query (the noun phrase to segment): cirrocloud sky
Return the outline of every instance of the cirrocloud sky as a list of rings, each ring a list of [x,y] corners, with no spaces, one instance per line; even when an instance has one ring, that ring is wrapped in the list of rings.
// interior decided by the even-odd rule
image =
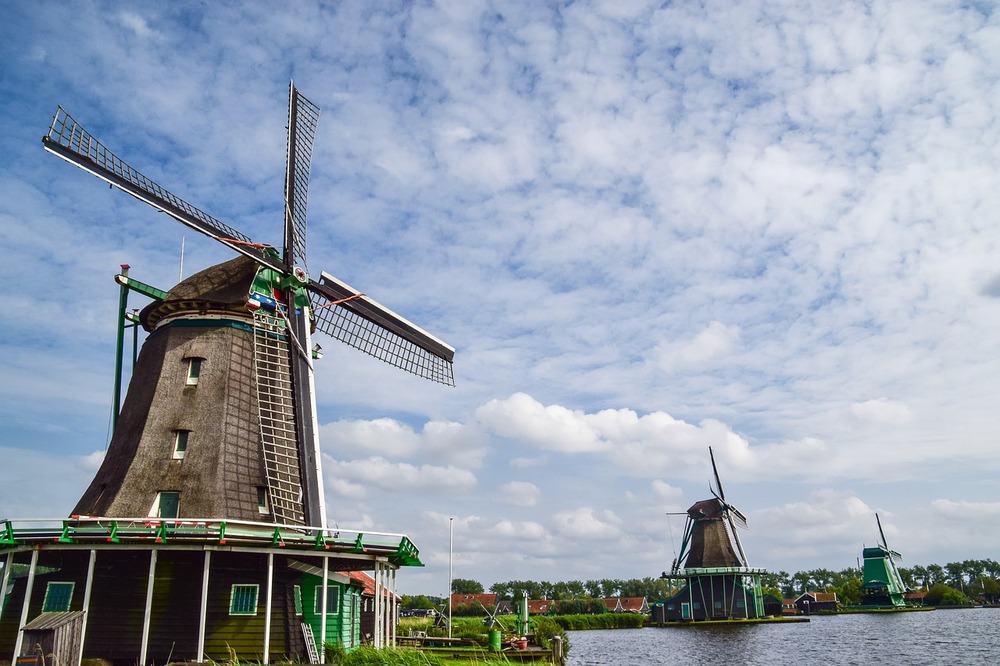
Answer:
[[[165,289],[189,274],[232,256],[228,250],[42,150],[40,140],[59,104],[127,162],[166,188],[261,242],[280,243],[288,80],[323,109],[313,159],[309,206],[309,271],[328,270],[456,347],[456,388],[429,384],[329,340],[316,373],[329,518],[339,526],[409,534],[427,567],[403,572],[398,588],[405,594],[446,594],[452,526],[454,576],[483,582],[658,577],[680,546],[682,518],[668,515],[709,496],[711,445],[729,499],[749,517],[743,540],[751,565],[784,571],[855,567],[863,546],[877,541],[876,511],[904,566],[997,557],[1000,550],[1000,223],[1000,10],[991,2],[601,2],[433,2],[65,3],[8,3],[0,29],[0,227],[3,324],[0,328],[0,517],[58,517],[68,514],[105,454],[112,394],[118,266],[128,262],[134,277]]]

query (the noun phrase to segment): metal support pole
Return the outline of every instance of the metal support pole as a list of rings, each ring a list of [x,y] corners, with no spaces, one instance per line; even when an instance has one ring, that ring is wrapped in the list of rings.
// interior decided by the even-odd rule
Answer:
[[[115,368],[115,380],[113,401],[112,434],[114,433],[120,411],[121,399],[123,362],[122,361],[124,340],[125,318],[129,290],[126,284],[121,284],[118,315]],[[127,277],[130,266],[126,264],[121,264],[121,275]]]
[[[29,573],[26,583],[25,594],[21,613],[17,637],[15,642],[14,653],[11,663],[16,663],[17,657],[21,656],[21,650],[23,639],[24,626],[26,625],[28,616],[31,597],[38,557],[38,549],[32,551],[32,556],[29,568]]]
[[[452,590],[453,582],[453,524],[454,518],[450,516],[449,521],[449,580],[447,593],[448,595],[448,638],[452,639],[452,616],[453,612],[452,604],[453,594]]]
[[[92,589],[93,579],[96,563],[96,550],[92,549],[90,552],[87,577],[84,594],[83,605],[83,615],[80,638],[80,647],[76,666],[81,666],[86,642],[86,632],[89,619],[89,611]]]
[[[205,550],[204,554],[203,571],[202,590],[200,606],[198,642],[196,662],[205,660],[205,647],[207,616],[207,611],[210,573],[211,551]]]
[[[138,666],[145,666],[146,664],[151,617],[152,600],[155,581],[155,573],[157,558],[157,550],[153,549],[150,556],[150,563],[148,579],[144,615],[140,654]]]
[[[266,600],[265,619],[264,640],[263,657],[262,661],[265,666],[269,663],[270,640],[271,628],[272,602],[273,572],[273,553],[269,552],[267,560],[267,581]]]

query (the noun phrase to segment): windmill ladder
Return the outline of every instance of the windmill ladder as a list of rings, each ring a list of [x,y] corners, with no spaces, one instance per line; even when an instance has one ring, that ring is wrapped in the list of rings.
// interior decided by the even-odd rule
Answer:
[[[296,436],[293,393],[291,379],[287,333],[283,320],[269,313],[259,311],[254,313],[254,346],[262,453],[268,489],[268,500],[272,514],[277,522],[289,524],[304,524],[299,457]]]

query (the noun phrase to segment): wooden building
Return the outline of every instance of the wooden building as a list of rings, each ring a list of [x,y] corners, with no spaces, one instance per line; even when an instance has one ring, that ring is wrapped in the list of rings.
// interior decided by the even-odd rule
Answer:
[[[45,149],[230,248],[240,256],[191,275],[166,292],[136,281],[124,264],[119,276],[118,349],[112,438],[99,470],[66,520],[0,522],[0,556],[5,558],[0,591],[0,660],[22,657],[34,631],[48,631],[78,645],[76,661],[91,657],[129,666],[175,661],[286,660],[323,661],[323,645],[330,640],[350,650],[362,641],[363,586],[339,571],[371,571],[375,582],[371,642],[377,647],[394,644],[396,572],[402,566],[420,566],[417,550],[406,536],[330,529],[327,521],[315,395],[314,363],[321,355],[311,336],[318,331],[423,379],[453,386],[453,348],[328,273],[312,280],[306,269],[306,194],[319,109],[290,85],[284,219],[281,248],[258,242],[176,196],[130,167],[59,107],[42,142]],[[148,334],[135,360],[124,405],[120,400],[124,330],[139,324]],[[135,318],[126,305],[131,291],[151,300]],[[80,613],[56,628],[51,613]],[[9,585],[14,564],[26,567],[28,574]]]
[[[69,519],[52,525],[0,523],[0,553],[6,553],[2,589],[9,587],[0,616],[0,659],[31,653],[31,632],[49,617],[69,613],[80,620],[72,630],[81,648],[74,666],[83,658],[98,658],[125,665],[154,662],[242,659],[318,661],[322,644],[334,642],[349,648],[363,642],[362,619],[364,585],[337,571],[367,569],[373,572],[374,595],[368,641],[381,645],[392,645],[396,615],[395,572],[399,566],[420,565],[417,549],[404,536],[354,533],[306,534],[299,528],[229,521],[224,523],[150,520],[134,522]],[[7,583],[14,564],[27,566],[28,575]]]

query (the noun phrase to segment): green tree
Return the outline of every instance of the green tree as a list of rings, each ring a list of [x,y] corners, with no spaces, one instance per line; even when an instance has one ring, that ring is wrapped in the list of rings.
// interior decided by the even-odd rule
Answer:
[[[457,578],[452,581],[451,593],[456,594],[480,594],[484,593],[484,586],[476,580]]]
[[[962,592],[942,583],[932,585],[926,596],[925,601],[926,605],[938,606],[969,605],[970,602],[967,596]]]
[[[434,604],[427,596],[423,595],[412,596],[404,595],[401,598],[401,607],[404,609],[431,609],[436,608]]]

